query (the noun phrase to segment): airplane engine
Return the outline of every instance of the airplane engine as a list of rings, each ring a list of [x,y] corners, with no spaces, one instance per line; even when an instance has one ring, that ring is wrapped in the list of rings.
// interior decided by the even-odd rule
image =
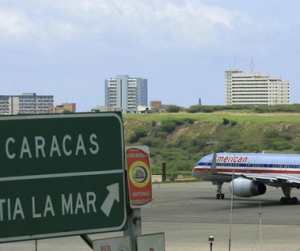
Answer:
[[[254,181],[245,178],[241,178],[241,177],[233,180],[230,184],[230,189],[232,192],[232,186],[234,195],[241,197],[248,197],[260,195],[264,194],[266,191],[266,185],[260,182]]]

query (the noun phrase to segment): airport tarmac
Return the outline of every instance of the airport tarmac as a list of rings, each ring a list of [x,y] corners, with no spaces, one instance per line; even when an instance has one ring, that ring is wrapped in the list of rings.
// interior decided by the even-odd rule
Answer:
[[[207,182],[193,182],[191,183],[181,183],[159,184],[154,184],[154,201],[149,207],[142,209],[143,227],[143,233],[162,232],[166,232],[167,251],[194,251],[209,250],[208,241],[208,236],[212,234],[215,238],[213,249],[219,251],[228,250],[229,235],[230,229],[230,197],[227,186],[223,187],[226,196],[225,200],[215,200],[215,187]],[[282,194],[280,189],[272,188],[268,188],[267,193],[263,196],[246,199],[235,199],[232,217],[232,251],[245,250],[253,251],[300,250],[300,204],[296,205],[282,205],[278,202]],[[38,241],[38,250],[43,251],[65,251],[69,250],[76,251],[88,251],[89,249],[82,241],[79,237],[66,238]],[[28,242],[5,244],[0,245],[0,251],[28,251],[34,250],[34,242]],[[292,195],[300,197],[300,191],[294,190]],[[92,238],[100,238],[104,235],[93,235]]]
[[[143,210],[144,227],[145,231],[159,231],[166,232],[167,246],[167,251],[180,251],[184,250],[189,251],[208,250],[208,235],[215,235],[214,250],[220,251],[228,250],[229,235],[230,227],[230,196],[227,184],[224,186],[225,200],[215,200],[216,187],[207,182],[196,182],[194,183],[166,184],[156,185],[154,189],[154,195],[155,201],[151,207]],[[232,224],[232,250],[266,250],[270,251],[295,250],[300,250],[300,204],[296,205],[282,205],[278,202],[282,194],[280,189],[269,187],[266,194],[258,197],[248,198],[236,198],[233,205]],[[291,195],[300,197],[300,191],[294,189]]]

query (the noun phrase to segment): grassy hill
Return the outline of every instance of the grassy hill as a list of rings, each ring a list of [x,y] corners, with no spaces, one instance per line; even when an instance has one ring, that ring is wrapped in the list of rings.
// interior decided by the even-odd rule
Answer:
[[[247,152],[300,152],[300,113],[270,113],[264,114],[260,113],[218,112],[213,113],[163,113],[139,115],[132,114],[124,116],[126,145],[148,145],[151,150],[152,165],[154,172],[159,172],[162,162],[167,162],[169,174],[180,172],[185,172],[190,173],[193,166],[200,157],[211,152],[229,151],[234,152],[238,151]]]

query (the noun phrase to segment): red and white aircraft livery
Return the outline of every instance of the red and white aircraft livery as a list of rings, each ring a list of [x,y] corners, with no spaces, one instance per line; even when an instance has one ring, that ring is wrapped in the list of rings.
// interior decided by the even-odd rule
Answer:
[[[264,194],[266,191],[266,185],[270,186],[279,187],[282,189],[284,195],[281,199],[281,203],[297,203],[298,201],[296,197],[291,197],[291,189],[294,188],[300,189],[300,155],[296,154],[259,153],[214,153],[205,156],[198,161],[197,165],[193,169],[193,176],[205,180],[212,181],[217,187],[216,199],[224,199],[224,195],[222,192],[222,186],[224,182],[231,182],[231,188],[234,195],[242,197],[250,197]]]

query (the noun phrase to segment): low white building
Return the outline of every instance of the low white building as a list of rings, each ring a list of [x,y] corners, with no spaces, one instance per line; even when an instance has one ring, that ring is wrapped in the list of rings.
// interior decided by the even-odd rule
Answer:
[[[289,86],[289,82],[280,78],[262,74],[256,73],[248,73],[238,70],[230,70],[225,72],[225,97],[226,105],[272,105],[289,104],[290,100]]]
[[[29,114],[42,114],[53,113],[54,107],[54,97],[51,95],[38,95],[34,93],[25,93],[21,95],[0,95],[0,115],[6,115]]]

